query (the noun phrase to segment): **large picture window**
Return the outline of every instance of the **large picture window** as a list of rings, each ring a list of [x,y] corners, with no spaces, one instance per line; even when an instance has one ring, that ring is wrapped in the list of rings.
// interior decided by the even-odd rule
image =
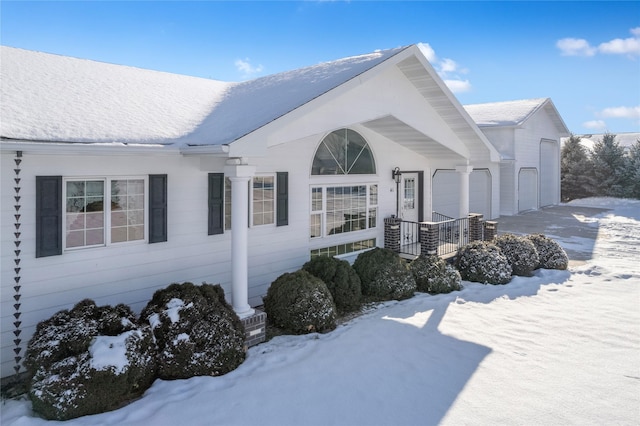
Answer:
[[[65,209],[65,247],[69,249],[84,247],[92,247],[145,239],[145,178],[129,178],[105,179],[69,179],[65,181],[64,189]]]
[[[377,214],[378,186],[374,184],[366,185],[360,185],[311,187],[311,196],[310,238],[323,237],[373,228],[377,226]]]

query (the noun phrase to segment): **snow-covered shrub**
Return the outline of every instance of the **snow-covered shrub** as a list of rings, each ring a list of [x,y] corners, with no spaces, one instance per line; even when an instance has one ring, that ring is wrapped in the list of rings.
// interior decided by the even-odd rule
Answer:
[[[337,312],[332,296],[325,283],[319,278],[304,270],[299,270],[292,273],[286,273],[278,277],[270,286],[264,300],[264,305],[268,320],[276,326],[297,334],[316,332],[324,333],[335,329],[336,325]]]
[[[403,262],[397,263],[388,263],[377,269],[377,273],[372,281],[369,283],[367,296],[376,301],[395,300],[401,300],[413,297],[417,287],[413,274],[409,271],[408,266]]]
[[[172,284],[166,288],[155,292],[152,299],[143,310],[141,314],[141,321],[146,321],[150,326],[158,348],[158,377],[165,379],[178,379],[204,375],[216,376],[225,374],[237,368],[244,360],[246,355],[244,326],[232,308],[225,300],[223,289],[218,285],[204,284],[197,286],[187,282],[180,284]]]
[[[308,262],[303,265],[303,269],[324,281],[332,295],[334,301],[339,313],[343,313],[357,310],[361,304],[361,285],[359,276],[347,261],[327,256],[318,256],[313,258]]]
[[[539,258],[539,262],[536,268],[567,270],[569,260],[565,251],[556,241],[541,234],[531,234],[526,237],[535,245]]]
[[[538,266],[539,262],[538,253],[534,244],[528,238],[512,234],[504,234],[496,237],[492,242],[498,246],[507,259],[512,269],[512,274],[520,276],[531,276],[533,272]]]
[[[36,331],[27,348],[25,365],[31,378],[29,395],[35,412],[48,419],[64,420],[111,410],[142,394],[151,384],[155,378],[155,346],[148,328],[137,328],[136,319],[130,308],[124,305],[97,307],[93,301],[87,299],[82,301],[69,311],[65,310],[56,313],[49,319],[38,324]]]
[[[456,261],[456,266],[463,280],[492,284],[506,284],[511,280],[512,270],[506,257],[497,245],[482,241],[474,241],[462,247],[458,250]]]
[[[441,293],[447,293],[461,289],[461,276],[457,270],[443,259],[434,255],[428,255],[419,257],[410,263],[409,268],[413,275],[416,281],[418,291],[434,294]]]
[[[403,262],[399,255],[391,250],[377,247],[359,254],[354,262],[353,267],[361,281],[362,294],[365,296],[373,296],[371,288],[371,285],[378,275],[380,270],[391,264],[402,264]]]

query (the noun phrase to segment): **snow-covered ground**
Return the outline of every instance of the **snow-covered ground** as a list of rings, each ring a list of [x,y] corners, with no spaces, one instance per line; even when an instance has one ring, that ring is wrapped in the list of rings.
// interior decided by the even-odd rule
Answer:
[[[121,409],[65,422],[74,425],[341,425],[517,424],[640,425],[640,201],[589,198],[580,204],[612,209],[590,219],[589,225],[599,230],[591,259],[568,271],[539,270],[532,278],[517,277],[503,287],[465,282],[463,291],[434,296],[421,294],[407,301],[386,303],[351,321],[329,334],[279,337],[250,349],[248,359],[236,370],[222,377],[198,377],[187,380],[156,381],[141,399]],[[2,403],[1,425],[38,425],[51,423],[33,416],[28,400],[9,400]]]

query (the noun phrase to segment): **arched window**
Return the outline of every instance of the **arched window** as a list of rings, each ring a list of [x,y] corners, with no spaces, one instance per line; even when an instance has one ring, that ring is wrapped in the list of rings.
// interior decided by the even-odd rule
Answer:
[[[312,166],[312,175],[372,174],[376,173],[375,163],[372,153],[366,140],[358,133],[349,129],[341,129],[332,132],[323,139],[315,154]]]

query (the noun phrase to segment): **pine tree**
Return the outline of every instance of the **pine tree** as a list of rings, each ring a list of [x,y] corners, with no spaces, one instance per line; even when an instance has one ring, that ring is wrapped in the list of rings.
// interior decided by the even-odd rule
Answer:
[[[590,161],[587,149],[582,145],[578,136],[572,135],[564,144],[561,151],[561,200],[565,202],[575,199],[587,197],[593,195],[591,189],[591,183],[589,180]]]
[[[624,197],[626,189],[625,174],[626,176],[626,165],[624,149],[616,140],[616,134],[605,133],[600,141],[595,142],[591,156],[592,163],[591,174],[594,183],[596,195],[601,196]]]
[[[627,155],[627,163],[626,167],[627,171],[626,186],[627,191],[626,196],[630,198],[640,199],[640,139],[637,139],[635,143],[631,146]]]

